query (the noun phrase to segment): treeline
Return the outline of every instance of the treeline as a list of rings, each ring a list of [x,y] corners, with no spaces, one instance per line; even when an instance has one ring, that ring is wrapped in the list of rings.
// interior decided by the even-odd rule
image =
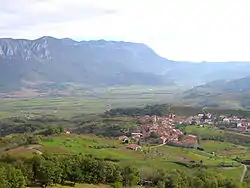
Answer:
[[[118,108],[109,110],[104,113],[105,116],[139,116],[150,115],[165,116],[169,114],[170,106],[166,104],[161,104],[163,105],[147,105],[146,107],[142,107],[126,108]]]
[[[47,129],[51,127],[67,127],[72,126],[72,122],[71,124],[68,120],[64,120],[53,116],[41,116],[41,117],[34,119],[28,119],[24,117],[16,117],[8,118],[1,120],[0,121],[0,137],[2,137],[11,134],[25,133],[29,133],[43,130]]]
[[[182,116],[192,116],[196,114],[201,113],[205,110],[207,112],[214,114],[218,116],[220,115],[235,116],[233,115],[238,116],[242,118],[246,118],[250,117],[250,110],[245,110],[241,109],[239,110],[231,109],[227,109],[214,107],[210,107],[204,108],[200,106],[199,107],[187,106],[172,106],[168,104],[163,104],[159,105],[148,105],[144,107],[126,108],[120,108],[112,109],[104,113],[105,116],[137,116],[152,115],[165,116],[169,114],[170,112]]]
[[[0,158],[0,187],[9,188],[14,188],[12,187],[21,188],[27,186],[39,186],[46,187],[50,185],[57,184],[67,185],[71,184],[73,186],[75,183],[108,184],[115,188],[132,187],[138,185],[162,188],[191,188],[195,187],[204,188],[242,188],[247,186],[245,185],[226,178],[220,174],[215,173],[211,171],[201,169],[191,173],[187,173],[176,170],[172,170],[148,168],[139,168],[135,166],[111,162],[93,158],[92,156],[74,155],[53,155],[45,154],[43,155],[36,155],[32,158],[27,159],[23,159],[6,156]]]
[[[23,121],[17,121],[12,119],[8,119],[0,122],[0,137],[3,136],[5,136],[11,134],[16,134],[20,133],[33,132],[37,131],[42,130],[47,127],[44,123],[36,122],[30,122],[22,120]]]
[[[140,126],[139,125],[136,118],[124,117],[119,117],[121,116],[117,117],[103,117],[101,118],[99,117],[91,121],[87,121],[83,120],[74,130],[73,132],[83,134],[91,134],[100,135],[108,137],[117,137],[123,134],[125,134],[129,132],[128,130],[130,130],[138,126]]]
[[[59,118],[52,116],[42,116],[36,119],[30,120],[24,118],[16,117],[0,120],[0,137],[3,137],[7,135],[14,134],[28,133],[44,135],[45,136],[62,133],[64,129],[70,129],[70,131],[76,133],[93,134],[106,136],[111,137],[116,137],[121,135],[127,128],[136,126],[137,122],[135,118],[120,117],[120,119],[115,117],[104,117],[100,115],[83,115],[82,116],[74,117],[68,120],[63,120]]]
[[[135,118],[127,118],[118,120],[113,117],[107,118],[96,116],[96,119],[89,120],[85,117],[77,119],[77,122],[73,122],[69,121],[68,123],[63,125],[60,122],[51,124],[50,122],[44,123],[34,121],[16,120],[11,119],[0,121],[0,145],[1,143],[1,139],[8,135],[17,134],[21,134],[23,133],[31,135],[41,135],[46,136],[59,134],[63,132],[64,130],[69,128],[70,132],[76,133],[100,135],[110,137],[115,137],[119,136],[129,129],[128,128],[134,127],[138,125]],[[24,142],[19,142],[22,143]]]
[[[98,136],[100,135],[108,137],[117,137],[124,133],[124,129],[125,129],[122,125],[106,124],[99,125],[94,123],[91,124],[82,126],[75,129],[74,132],[81,134],[94,134]]]

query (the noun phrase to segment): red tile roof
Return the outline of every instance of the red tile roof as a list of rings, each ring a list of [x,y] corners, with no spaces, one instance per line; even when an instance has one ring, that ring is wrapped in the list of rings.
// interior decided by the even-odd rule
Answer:
[[[126,139],[128,139],[128,137],[124,135],[120,136],[119,135],[119,140],[123,140],[122,141]]]
[[[246,131],[247,129],[247,127],[245,126],[240,126],[238,127],[239,131]]]
[[[140,148],[142,147],[136,144],[130,144],[126,147],[129,149],[133,149]]]

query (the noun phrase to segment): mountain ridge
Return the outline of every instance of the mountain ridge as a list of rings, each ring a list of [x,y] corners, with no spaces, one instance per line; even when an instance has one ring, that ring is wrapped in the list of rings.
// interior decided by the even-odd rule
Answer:
[[[150,48],[144,44],[124,42],[108,42],[103,40],[93,41],[80,41],[80,42],[69,39],[59,39],[52,37],[45,36],[35,40],[17,39],[0,39],[0,70],[1,80],[0,85],[20,85],[22,80],[43,81],[56,82],[60,83],[65,82],[77,82],[91,84],[160,84],[169,82],[153,72],[154,66],[143,68],[144,63],[149,64],[148,61],[153,61],[158,68],[164,59],[160,57]]]
[[[245,62],[225,63],[227,62],[200,63],[180,62],[164,58],[160,56],[146,44],[120,41],[93,40],[85,41],[78,41],[68,38],[59,39],[49,36],[44,36],[34,40],[5,38],[0,39],[0,90],[13,90],[20,89],[25,81],[40,82],[53,82],[59,84],[69,82],[88,84],[95,86],[102,85],[155,85],[180,84],[190,86],[194,86],[221,79],[227,79],[231,80],[246,76],[250,76],[250,63]]]

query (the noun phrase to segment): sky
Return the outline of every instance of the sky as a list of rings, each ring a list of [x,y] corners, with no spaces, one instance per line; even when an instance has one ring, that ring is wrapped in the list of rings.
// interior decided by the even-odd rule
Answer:
[[[0,37],[23,38],[34,39],[43,36],[51,36],[59,38],[72,38],[76,40],[96,40],[100,39],[137,42],[145,43],[155,50],[158,54],[169,59],[175,60],[188,61],[250,61],[250,0],[5,0],[1,0],[0,7]]]

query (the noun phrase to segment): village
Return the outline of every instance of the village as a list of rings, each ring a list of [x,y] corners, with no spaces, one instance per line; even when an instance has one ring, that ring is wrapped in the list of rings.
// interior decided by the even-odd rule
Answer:
[[[140,141],[151,137],[153,133],[156,136],[161,140],[159,144],[164,145],[166,144],[180,147],[191,148],[199,148],[198,139],[196,135],[187,134],[183,131],[177,128],[176,129],[176,125],[184,126],[199,126],[197,127],[211,126],[219,128],[219,125],[225,127],[230,130],[237,132],[247,133],[250,132],[250,119],[239,118],[238,116],[231,115],[230,117],[225,115],[216,116],[210,113],[200,113],[196,115],[188,117],[182,116],[176,116],[175,114],[171,114],[168,116],[155,116],[157,115],[150,116],[148,115],[138,118],[140,125],[136,129],[131,132],[130,136],[122,135],[118,139],[124,143],[127,143],[127,149],[134,150],[141,150],[142,146]],[[130,140],[136,141],[131,144]]]

